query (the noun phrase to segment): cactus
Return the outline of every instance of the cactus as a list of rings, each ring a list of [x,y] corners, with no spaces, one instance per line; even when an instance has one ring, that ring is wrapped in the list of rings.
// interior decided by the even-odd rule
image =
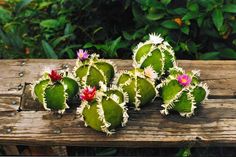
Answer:
[[[129,97],[129,104],[134,107],[135,107],[135,110],[139,110],[141,106],[143,106],[148,103],[154,100],[156,97],[158,93],[158,92],[155,87],[154,80],[156,79],[157,75],[155,71],[150,67],[148,67],[143,70],[143,69],[136,68],[130,71],[125,71],[118,74],[116,79],[115,80],[114,84],[116,84],[121,87],[124,91],[128,93]]]
[[[149,36],[149,40],[148,40],[143,43],[139,43],[135,49],[134,48],[133,62],[134,60],[133,66],[137,68],[141,68],[143,69],[150,66],[155,70],[158,75],[158,77],[160,77],[165,74],[168,70],[176,65],[175,59],[174,52],[171,46],[165,41],[159,36],[161,35],[150,34]]]
[[[75,97],[79,90],[79,86],[77,82],[74,80],[72,76],[68,76],[68,73],[63,72],[65,73],[60,74],[56,71],[52,69],[51,73],[45,72],[41,78],[32,85],[31,89],[33,98],[38,100],[39,102],[43,104],[44,108],[47,110],[56,111],[60,113],[64,112],[66,108],[69,108],[67,102],[71,100]]]
[[[96,86],[97,88],[99,87],[99,83],[100,81],[107,85],[108,85],[110,81],[111,81],[115,74],[115,67],[112,63],[112,62],[106,60],[98,59],[99,56],[95,54],[92,54],[89,59],[85,58],[85,60],[82,56],[82,52],[77,56],[81,55],[79,59],[77,61],[76,65],[74,69],[74,74],[77,79],[78,77],[78,79],[80,83],[83,87],[90,86]]]
[[[96,87],[90,88],[92,87],[85,87],[82,91],[80,95],[82,102],[79,108],[78,109],[79,114],[81,115],[81,119],[85,122],[85,126],[89,126],[94,129],[98,131],[101,131],[106,133],[109,135],[113,133],[114,133],[115,128],[119,127],[120,126],[125,126],[128,120],[127,108],[125,106],[128,101],[128,96],[122,89],[115,86],[112,86],[109,90],[106,86],[106,85],[101,82],[99,82],[101,89],[97,90],[96,91]]]
[[[163,100],[164,105],[163,103],[162,107],[165,108],[160,112],[163,114],[167,115],[169,112],[169,110],[173,110],[179,112],[181,116],[189,117],[193,115],[194,114],[194,110],[203,100],[207,99],[209,92],[207,85],[199,81],[199,77],[200,75],[199,71],[194,70],[190,72],[186,73],[183,69],[178,67],[174,67],[169,70],[170,75],[162,83],[157,86],[160,90],[160,94]]]

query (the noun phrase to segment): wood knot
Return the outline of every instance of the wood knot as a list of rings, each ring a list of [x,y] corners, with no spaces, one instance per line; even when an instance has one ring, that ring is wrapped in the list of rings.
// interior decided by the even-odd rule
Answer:
[[[21,66],[23,66],[27,63],[24,61],[23,61],[21,62]]]
[[[60,134],[62,132],[60,128],[54,128],[53,133],[56,134]]]
[[[24,76],[24,72],[23,71],[18,73],[19,77],[23,77]]]
[[[60,67],[63,69],[68,69],[69,65],[68,67],[68,64],[64,64]]]
[[[17,105],[17,103],[14,99],[11,104],[13,105]]]
[[[11,133],[13,131],[12,127],[4,127],[4,133],[7,134]]]

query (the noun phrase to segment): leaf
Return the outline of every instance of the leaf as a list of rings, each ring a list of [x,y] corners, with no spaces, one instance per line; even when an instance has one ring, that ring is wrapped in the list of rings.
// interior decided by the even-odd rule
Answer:
[[[0,6],[0,23],[4,23],[3,24],[8,22],[11,18],[11,12],[5,9]]]
[[[52,46],[55,47],[61,42],[66,40],[68,38],[72,36],[72,34],[67,34],[69,35],[66,35],[59,37],[52,42]]]
[[[5,41],[5,44],[10,44],[10,41],[5,33],[4,33],[2,29],[0,27],[0,33],[1,41],[2,39],[4,43]]]
[[[197,12],[199,9],[199,7],[197,3],[195,2],[193,2],[191,3],[186,7],[191,11],[194,12]]]
[[[201,16],[197,18],[197,23],[199,27],[201,27],[204,19],[204,16]]]
[[[161,0],[161,3],[165,4],[163,5],[168,5],[171,1],[172,0]]]
[[[232,49],[228,48],[224,48],[226,49],[221,49],[221,57],[225,59],[236,59],[236,51]]]
[[[131,35],[128,33],[124,31],[123,30],[122,34],[125,39],[130,41],[131,39],[132,41],[132,35]]]
[[[75,53],[70,49],[69,49],[66,51],[69,58],[71,59],[75,58]]]
[[[191,150],[188,146],[187,148],[181,148],[176,155],[178,157],[190,157],[191,155]]]
[[[167,20],[163,22],[162,21],[161,25],[166,28],[171,29],[178,29],[179,27],[179,25],[175,22],[171,20]]]
[[[208,53],[200,54],[200,57],[198,58],[205,60],[219,59],[220,53],[221,52],[206,52]]]
[[[59,24],[58,20],[54,19],[46,19],[48,20],[44,20],[40,22],[40,26],[46,28],[46,29],[51,28],[56,28],[60,25]]]
[[[93,34],[95,34],[101,30],[103,30],[103,27],[100,27],[96,28],[93,32]]]
[[[147,14],[146,18],[150,20],[154,20],[152,21],[158,20],[164,17],[165,15],[165,13],[151,13]]]
[[[15,9],[16,14],[20,13],[21,10],[33,1],[34,0],[22,0],[20,1],[16,4]]]
[[[189,34],[189,27],[185,25],[185,27],[184,25],[181,29],[181,33],[182,32],[187,35]]]
[[[220,9],[215,9],[212,14],[212,18],[213,22],[217,29],[219,31],[221,27],[223,24],[224,20],[222,12]]]
[[[183,16],[182,20],[185,21],[186,21],[196,18],[198,15],[196,13],[192,12],[188,12],[185,16]]]
[[[173,10],[175,13],[175,14],[182,15],[186,14],[187,10],[186,8],[177,8]]]
[[[110,45],[110,50],[113,52],[117,52],[115,51],[119,48],[119,44],[121,40],[121,37],[119,37],[113,41],[112,42],[111,47]]]
[[[235,38],[232,42],[232,44],[236,46],[236,40]]]
[[[70,24],[72,23],[68,23],[67,25],[66,23],[66,26],[64,30],[64,35],[68,35],[72,33],[73,33],[74,30],[72,25]]]
[[[42,45],[45,52],[48,58],[57,59],[58,59],[58,56],[57,55],[51,46],[44,40],[42,40]]]
[[[92,43],[88,42],[82,47],[85,49],[90,48],[94,46]]]
[[[227,4],[223,6],[222,11],[225,12],[232,13],[236,13],[236,4]]]
[[[41,2],[39,5],[38,9],[40,10],[43,9],[47,8],[48,6],[52,4],[52,2]]]
[[[136,22],[141,23],[143,22],[145,18],[144,18],[142,10],[137,6],[139,5],[135,5],[135,2],[132,6],[132,13]]]

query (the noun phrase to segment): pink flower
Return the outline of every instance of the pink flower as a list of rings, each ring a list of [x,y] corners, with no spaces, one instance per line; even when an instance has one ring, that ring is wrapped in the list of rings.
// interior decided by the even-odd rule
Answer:
[[[81,49],[80,48],[78,52],[77,50],[77,57],[80,61],[84,61],[84,60],[88,59],[89,55],[85,49],[85,51]]]
[[[179,84],[181,84],[183,86],[187,86],[191,83],[192,79],[186,74],[182,74],[184,75],[179,75],[177,79],[178,79]]]
[[[80,95],[80,99],[83,101],[93,101],[96,93],[96,87],[90,88],[92,87],[87,87],[83,89]]]
[[[52,70],[50,74],[47,75],[51,78],[51,80],[54,82],[59,81],[63,78],[62,77],[59,73],[58,74],[56,70]]]

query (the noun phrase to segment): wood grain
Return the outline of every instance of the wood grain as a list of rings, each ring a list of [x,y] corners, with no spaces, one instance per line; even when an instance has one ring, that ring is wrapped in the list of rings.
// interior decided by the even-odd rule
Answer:
[[[0,61],[0,66],[2,70],[2,73],[0,77],[0,95],[10,94],[13,95],[19,95],[19,96],[23,94],[23,89],[18,90],[17,88],[19,84],[31,83],[35,80],[39,78],[43,69],[48,68],[53,68],[60,69],[64,65],[68,65],[71,71],[75,64],[76,60],[60,60],[38,59],[33,59],[31,60],[4,60]],[[219,97],[224,98],[236,98],[236,85],[235,81],[236,77],[236,61],[199,61],[183,60],[179,60],[178,63],[179,65],[188,71],[189,70],[197,69],[201,70],[201,79],[208,84],[211,90],[210,96],[213,98]],[[132,68],[132,60],[120,60],[114,59],[112,60],[117,66],[118,70],[127,70]],[[21,78],[18,74],[23,72],[23,76]]]
[[[236,146],[236,121],[235,117],[236,113],[236,61],[178,61],[178,64],[187,70],[201,69],[201,79],[208,84],[211,91],[210,100],[206,101],[198,111],[196,116],[189,119],[182,118],[178,115],[174,114],[164,117],[160,115],[160,101],[156,101],[139,112],[130,111],[130,119],[127,127],[117,130],[117,134],[110,136],[106,136],[89,128],[84,127],[83,123],[79,120],[79,116],[73,112],[67,113],[62,116],[54,115],[42,109],[42,106],[31,98],[28,84],[39,78],[42,70],[46,67],[60,69],[64,65],[68,65],[71,70],[75,64],[75,60],[43,60],[34,59],[30,60],[4,60],[0,61],[1,72],[0,81],[0,144],[11,145],[47,145],[62,146],[66,145],[77,146],[100,146],[109,147],[113,146],[122,147],[143,147],[172,146],[179,147],[183,145],[208,146]],[[112,60],[117,66],[117,70],[127,70],[132,68],[132,60]],[[17,89],[19,84],[23,84],[23,88]],[[23,111],[17,112],[19,105]]]
[[[91,146],[103,146],[142,147],[169,146],[179,146],[184,145],[207,146],[212,145],[216,146],[224,144],[224,146],[231,145],[229,146],[236,145],[236,121],[235,117],[236,113],[236,100],[232,99],[223,100],[219,99],[211,99],[204,103],[201,108],[197,113],[197,115],[189,119],[182,118],[178,115],[174,114],[164,117],[160,115],[159,110],[160,102],[158,101],[150,105],[139,112],[130,111],[130,118],[127,127],[117,130],[117,133],[111,136],[107,136],[101,133],[85,127],[76,114],[67,113],[61,117],[53,115],[51,113],[44,111],[31,111],[19,112],[14,116],[0,116],[0,144],[14,144],[37,145],[68,145]]]

